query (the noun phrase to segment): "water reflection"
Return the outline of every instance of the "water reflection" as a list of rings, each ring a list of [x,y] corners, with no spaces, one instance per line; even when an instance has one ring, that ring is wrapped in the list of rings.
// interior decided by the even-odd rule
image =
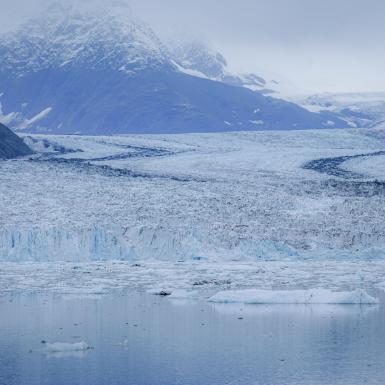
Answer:
[[[61,297],[37,295],[9,296],[0,298],[0,385],[7,385],[186,385],[248,384],[267,385],[341,385],[382,384],[385,373],[384,309],[380,306],[322,305],[271,305],[209,304],[197,301],[177,301],[144,294],[123,293],[114,295],[97,297]],[[94,350],[47,353],[43,342],[74,344],[84,341]]]

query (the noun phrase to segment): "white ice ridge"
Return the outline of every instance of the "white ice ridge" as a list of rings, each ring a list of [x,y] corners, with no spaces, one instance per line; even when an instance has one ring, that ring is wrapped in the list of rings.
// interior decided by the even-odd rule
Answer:
[[[12,227],[0,228],[0,262],[51,262],[55,261],[78,262],[117,260],[123,261],[144,260],[155,260],[166,261],[210,259],[219,257],[223,260],[234,258],[239,259],[257,259],[262,257],[266,259],[277,258],[283,259],[292,258],[296,256],[291,248],[276,242],[261,241],[257,242],[242,242],[236,247],[231,250],[214,246],[203,236],[197,233],[186,234],[170,231],[159,226],[150,227],[142,226],[127,228],[116,226],[95,226],[91,227],[65,229],[55,228],[42,228],[16,229]]]
[[[42,229],[38,228],[26,229],[20,229],[6,228],[0,229],[0,261],[19,262],[44,262],[62,261],[73,262],[82,262],[116,260],[129,261],[137,259],[152,259],[163,260],[193,257],[191,248],[181,242],[178,236],[159,228],[149,228],[141,227],[129,229],[118,227],[111,227],[95,226],[88,228],[80,228],[66,229],[52,228]]]
[[[209,300],[210,302],[223,303],[265,304],[378,304],[379,300],[371,296],[364,290],[360,289],[353,291],[338,292],[325,289],[295,290],[264,290],[249,289],[245,290],[232,290],[222,291],[213,296]]]
[[[131,259],[131,248],[125,244],[122,233],[111,231],[101,227],[93,227],[93,228],[62,230],[54,228],[48,229],[32,229],[18,230],[7,228],[0,230],[0,261],[11,261],[15,262],[28,261],[75,261],[109,260],[112,259],[127,260]]]

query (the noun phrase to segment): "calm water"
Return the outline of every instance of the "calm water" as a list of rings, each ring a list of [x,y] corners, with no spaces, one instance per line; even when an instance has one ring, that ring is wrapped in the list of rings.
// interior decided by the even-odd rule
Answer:
[[[201,302],[183,302],[141,294],[127,293],[99,298],[67,298],[33,295],[0,297],[0,385],[217,385],[249,384],[268,385],[356,385],[385,383],[385,314],[382,307],[336,306],[252,306],[212,305]],[[52,342],[74,342],[85,341],[95,349],[85,352],[48,354],[41,340]]]

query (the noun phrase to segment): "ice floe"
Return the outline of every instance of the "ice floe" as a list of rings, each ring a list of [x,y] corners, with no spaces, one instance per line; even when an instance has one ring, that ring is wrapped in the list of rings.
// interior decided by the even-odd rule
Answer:
[[[43,292],[69,296],[83,296],[104,295],[118,291],[145,291],[155,295],[163,291],[173,297],[191,295],[201,298],[207,298],[225,290],[255,289],[260,290],[312,290],[317,287],[339,292],[351,292],[357,289],[362,289],[370,293],[374,290],[385,286],[385,261],[380,259],[372,261],[362,260],[288,260],[274,261],[227,261],[191,260],[178,262],[150,260],[142,261],[139,266],[128,261],[109,261],[73,263],[69,262],[11,262],[1,262],[0,267],[0,293],[25,292]]]
[[[323,289],[299,290],[263,290],[250,289],[246,290],[234,290],[222,291],[213,296],[209,300],[210,302],[227,303],[262,304],[379,304],[379,300],[369,295],[366,291],[358,289],[354,291],[343,292],[339,292]]]
[[[53,353],[74,352],[78,352],[85,351],[93,349],[93,348],[83,341],[79,342],[71,343],[62,342],[48,343],[44,344],[46,345],[45,350],[48,352]]]

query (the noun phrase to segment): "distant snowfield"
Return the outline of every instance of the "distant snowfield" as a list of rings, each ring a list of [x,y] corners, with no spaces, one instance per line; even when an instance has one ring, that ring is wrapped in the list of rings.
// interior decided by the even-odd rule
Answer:
[[[370,156],[385,150],[384,135],[379,130],[344,130],[168,135],[136,135],[120,137],[46,136],[38,135],[24,138],[38,153],[31,158],[0,162],[0,291],[51,291],[56,293],[82,295],[104,294],[112,290],[130,289],[174,292],[179,297],[209,297],[226,289],[295,290],[324,289],[349,292],[362,288],[370,293],[385,286],[385,190],[382,155]]]
[[[380,127],[384,124],[385,114],[385,93],[381,92],[375,93],[338,93],[340,94],[327,93],[305,96],[295,95],[291,96],[287,96],[287,99],[292,101],[312,112],[328,111],[338,113],[353,127]]]

